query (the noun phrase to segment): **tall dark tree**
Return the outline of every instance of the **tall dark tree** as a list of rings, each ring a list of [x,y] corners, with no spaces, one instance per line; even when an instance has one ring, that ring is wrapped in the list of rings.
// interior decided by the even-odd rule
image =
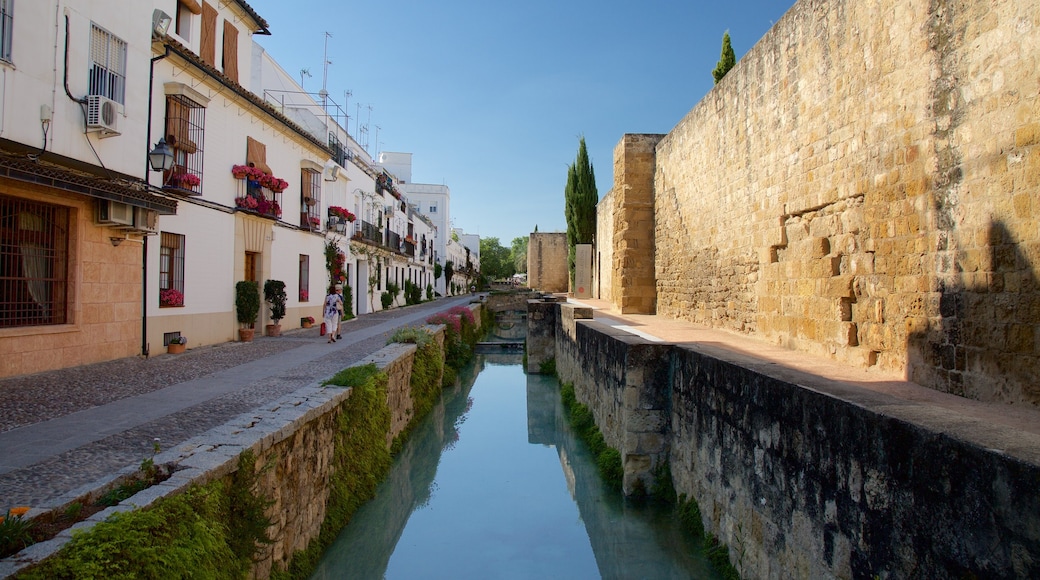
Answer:
[[[734,52],[731,45],[730,35],[729,36],[728,31],[724,33],[720,58],[715,68],[712,72],[715,84],[718,84],[722,79],[735,65],[736,61]]]
[[[575,245],[595,242],[596,208],[598,197],[593,167],[589,159],[584,137],[580,141],[576,161],[569,166],[567,182],[565,189],[565,215],[567,223],[567,233],[569,250],[568,263],[571,282],[574,278]]]

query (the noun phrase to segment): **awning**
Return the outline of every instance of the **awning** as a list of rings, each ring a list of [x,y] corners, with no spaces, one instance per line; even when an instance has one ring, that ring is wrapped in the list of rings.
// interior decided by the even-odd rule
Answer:
[[[147,186],[144,182],[115,174],[111,177],[104,177],[85,171],[61,165],[52,160],[32,159],[24,155],[15,155],[4,151],[0,153],[0,177],[53,188],[59,190],[123,203],[133,206],[154,210],[163,215],[176,215],[177,201],[172,199],[150,193]]]

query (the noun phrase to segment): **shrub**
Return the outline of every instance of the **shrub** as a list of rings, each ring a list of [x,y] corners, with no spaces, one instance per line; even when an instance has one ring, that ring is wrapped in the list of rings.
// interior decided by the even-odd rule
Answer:
[[[271,313],[271,317],[276,323],[285,317],[286,307],[287,295],[285,291],[285,282],[277,280],[267,280],[264,285],[264,300],[270,304]]]
[[[260,308],[259,289],[258,283],[254,281],[240,281],[236,283],[236,317],[238,322],[244,325],[251,325],[255,323]]]

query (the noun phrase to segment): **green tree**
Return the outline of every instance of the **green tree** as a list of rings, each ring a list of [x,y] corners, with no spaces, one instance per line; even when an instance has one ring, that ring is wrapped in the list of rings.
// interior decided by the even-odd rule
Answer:
[[[527,273],[527,259],[528,253],[529,237],[517,237],[512,240],[510,252],[515,272],[520,273]]]
[[[732,48],[729,34],[727,30],[723,37],[720,58],[716,66],[712,72],[715,84],[718,84],[727,73],[734,67],[736,62],[734,52]]]
[[[510,250],[502,246],[497,237],[480,238],[480,263],[482,275],[491,280],[498,280],[511,277],[515,272]]]
[[[594,242],[596,222],[596,205],[598,201],[598,193],[595,182],[594,170],[588,156],[584,137],[581,137],[576,161],[570,165],[565,190],[565,214],[567,225],[568,251],[568,264],[571,282],[573,282],[574,273],[575,245]]]

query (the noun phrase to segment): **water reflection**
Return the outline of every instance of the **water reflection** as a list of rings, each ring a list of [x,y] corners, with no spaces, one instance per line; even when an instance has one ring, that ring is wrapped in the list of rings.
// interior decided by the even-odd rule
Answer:
[[[624,501],[615,492],[605,489],[582,444],[576,441],[561,413],[556,379],[523,375],[520,354],[477,355],[475,363],[460,374],[459,385],[446,391],[439,405],[418,427],[397,458],[391,472],[373,500],[363,506],[323,558],[313,578],[702,578],[710,578],[706,562],[688,556],[697,552],[675,526],[668,510]]]

